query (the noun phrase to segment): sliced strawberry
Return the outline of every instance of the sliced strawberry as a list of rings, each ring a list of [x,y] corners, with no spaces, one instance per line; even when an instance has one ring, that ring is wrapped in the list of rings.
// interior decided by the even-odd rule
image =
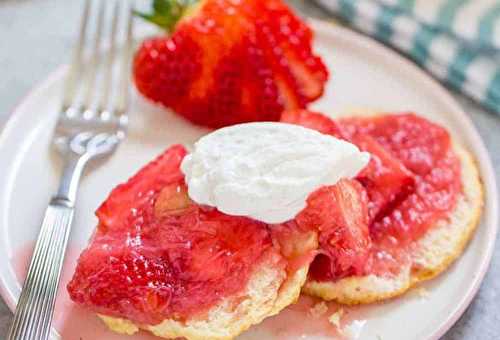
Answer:
[[[187,153],[185,148],[180,145],[175,145],[166,152],[150,163],[141,170],[124,184],[118,185],[101,205],[96,212],[99,222],[99,227],[112,229],[126,227],[131,214],[133,214],[137,207],[149,202],[153,202],[155,198],[165,186],[175,184],[183,180],[183,174],[179,171],[179,167],[182,160]]]
[[[292,76],[288,79],[292,88],[299,94],[299,101],[304,104],[318,98],[323,94],[324,84],[328,78],[328,71],[323,63],[312,51],[312,44],[313,34],[311,30],[302,20],[292,13],[288,7],[280,0],[269,0],[264,2],[260,2],[263,8],[257,14],[259,18],[263,14],[268,16],[267,25],[258,25],[259,29],[266,30],[272,34],[271,43],[272,50],[275,54],[281,65],[287,67],[286,71]]]
[[[280,0],[247,0],[243,1],[215,0],[193,1],[193,7],[186,6],[179,0],[154,0],[155,13],[142,16],[172,32],[170,36],[158,37],[146,41],[137,53],[134,62],[134,77],[137,88],[146,97],[168,107],[196,124],[217,127],[252,121],[278,121],[283,108],[293,109],[302,108],[322,94],[328,73],[323,63],[312,51],[312,31]],[[176,10],[169,13],[168,8]]]
[[[356,180],[342,180],[335,185],[321,188],[309,196],[307,206],[296,218],[297,223],[302,226],[315,226],[319,232],[320,253],[313,262],[310,269],[310,274],[313,279],[320,280],[341,278],[349,275],[361,273],[364,269],[370,252],[371,244],[368,226],[367,197],[363,188]]]
[[[341,132],[340,128],[337,123],[328,117],[322,114],[305,110],[288,110],[283,112],[281,116],[280,121],[281,122],[299,125],[318,131],[322,133],[332,135],[339,138],[341,137]]]

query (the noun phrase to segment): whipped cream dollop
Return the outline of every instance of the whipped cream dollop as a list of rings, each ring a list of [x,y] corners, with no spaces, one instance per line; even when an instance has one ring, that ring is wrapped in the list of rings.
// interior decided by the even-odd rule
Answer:
[[[181,165],[181,169],[185,176],[190,198],[199,204],[215,207],[220,211],[229,215],[246,216],[267,223],[280,223],[293,219],[306,205],[306,200],[311,193],[322,186],[336,184],[341,178],[352,178],[368,164],[369,154],[360,151],[355,145],[301,126],[289,124],[268,122],[242,124],[219,129],[201,138],[195,143],[193,152],[186,156]]]

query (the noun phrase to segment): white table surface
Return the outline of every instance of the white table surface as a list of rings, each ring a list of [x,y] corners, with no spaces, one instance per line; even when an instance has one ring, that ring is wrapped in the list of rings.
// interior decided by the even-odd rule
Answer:
[[[77,29],[80,11],[83,0],[0,0],[0,94],[0,126],[6,120],[15,106],[31,88],[46,77],[51,71],[69,60],[72,43]],[[492,340],[500,339],[500,243],[498,243],[490,269],[477,296],[462,317],[443,339]],[[484,140],[493,160],[497,177],[500,173],[500,117],[484,110],[460,95],[455,96],[470,115]],[[296,6],[302,14],[323,18],[325,14],[305,0],[288,0]],[[12,314],[0,298],[0,339],[4,339]]]

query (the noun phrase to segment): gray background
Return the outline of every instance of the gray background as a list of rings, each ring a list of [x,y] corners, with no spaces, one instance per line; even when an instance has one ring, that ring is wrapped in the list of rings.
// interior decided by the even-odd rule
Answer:
[[[33,86],[44,79],[47,75],[61,64],[68,61],[74,36],[77,29],[82,0],[0,0],[0,77],[0,125],[4,122],[14,107]],[[490,269],[477,296],[467,311],[443,339],[458,339],[479,340],[500,339],[500,243],[496,249]],[[455,96],[470,115],[486,144],[494,163],[496,175],[500,174],[500,117],[486,111],[459,95]],[[324,13],[305,0],[289,0],[302,14],[324,18]],[[11,314],[0,298],[0,340],[5,338]]]

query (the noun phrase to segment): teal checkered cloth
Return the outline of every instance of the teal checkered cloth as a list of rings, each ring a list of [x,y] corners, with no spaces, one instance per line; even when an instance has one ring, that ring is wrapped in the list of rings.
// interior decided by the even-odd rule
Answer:
[[[470,97],[500,115],[500,1],[496,0],[315,0],[318,4],[338,16],[357,29],[403,52],[444,83]]]

